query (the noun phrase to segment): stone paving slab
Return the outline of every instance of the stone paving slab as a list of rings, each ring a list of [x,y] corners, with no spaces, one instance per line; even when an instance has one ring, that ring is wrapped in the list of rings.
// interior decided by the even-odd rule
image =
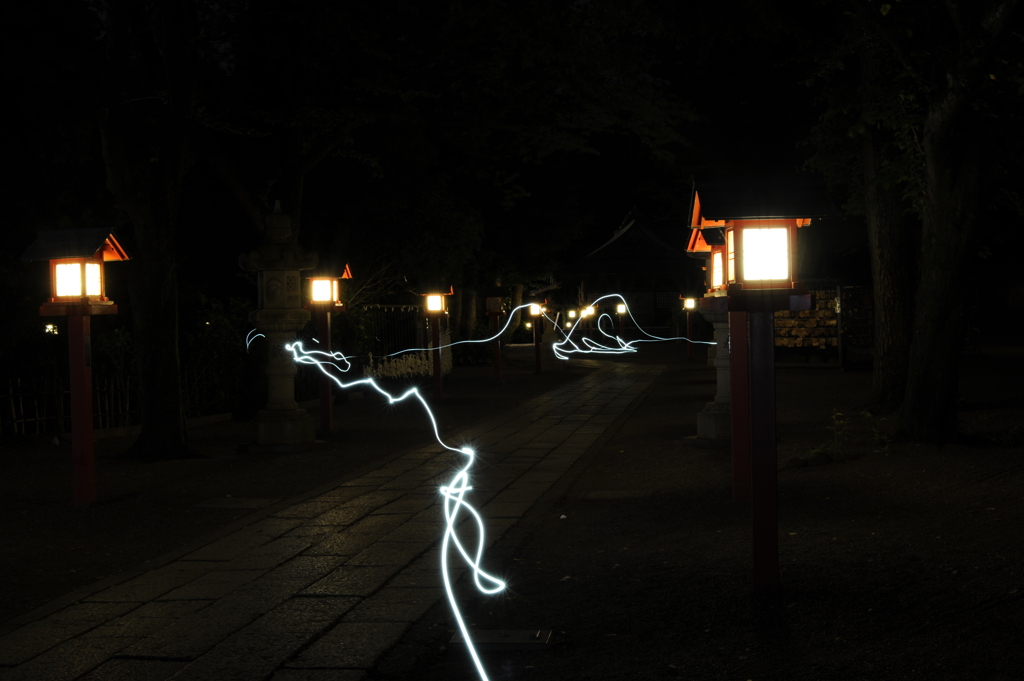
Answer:
[[[264,678],[275,671],[282,661],[289,658],[359,602],[358,598],[293,598],[229,637],[198,659],[177,672],[174,681],[248,681]]]
[[[382,654],[398,642],[411,625],[407,623],[391,622],[370,623],[366,622],[346,622],[338,625],[302,652],[294,662],[286,663],[287,667],[297,668],[336,669],[371,669]]]
[[[438,488],[466,463],[465,455],[429,444],[406,453],[380,467],[311,498],[276,509],[273,514],[202,547],[168,565],[136,576],[0,638],[0,680],[134,681],[264,679],[284,681],[360,681],[415,621],[443,598],[440,545],[446,524]],[[497,542],[608,429],[651,383],[662,368],[614,365],[494,417],[451,439],[479,449],[468,501],[480,510],[485,522],[485,547]],[[462,513],[456,531],[466,547],[476,547],[477,528],[469,513]],[[453,581],[465,576],[467,569],[457,563],[449,567]]]

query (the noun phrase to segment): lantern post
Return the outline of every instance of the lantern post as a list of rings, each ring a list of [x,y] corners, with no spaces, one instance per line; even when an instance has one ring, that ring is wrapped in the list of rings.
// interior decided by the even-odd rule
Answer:
[[[425,298],[425,315],[430,324],[432,348],[433,368],[433,391],[435,399],[440,399],[442,395],[442,351],[440,339],[440,321],[442,317],[447,315],[447,307],[446,298],[454,293],[450,285],[446,292],[442,286],[430,286],[427,293],[422,294]]]
[[[697,298],[679,296],[683,301],[682,305],[686,318],[686,333],[687,343],[686,352],[687,360],[691,360],[693,344],[692,335],[692,324],[691,313],[696,309],[697,303]]]
[[[728,314],[730,347],[731,435],[734,501],[750,501],[752,514],[753,589],[757,595],[773,595],[779,592],[778,521],[774,339],[774,311],[811,309],[811,297],[797,276],[797,229],[809,225],[812,219],[835,214],[824,183],[818,178],[768,177],[695,183],[692,199],[690,253],[703,253],[710,261],[708,291],[699,303],[702,310]]]
[[[494,354],[494,381],[497,383],[502,383],[501,349],[501,343],[499,335],[500,327],[500,318],[505,314],[503,308],[503,298],[499,296],[491,296],[486,298],[486,313],[490,320],[491,331],[494,337],[492,342]]]
[[[340,294],[340,279],[352,279],[350,267],[346,263],[340,274],[332,267],[321,261],[320,265],[309,276],[310,308],[317,318],[319,349],[329,355],[332,353],[332,344],[331,315],[333,311],[345,311]],[[319,378],[320,431],[325,434],[331,434],[333,427],[333,379],[321,371]]]
[[[96,501],[95,463],[92,394],[91,315],[117,314],[117,306],[106,295],[105,261],[126,261],[130,257],[109,229],[71,229],[42,232],[21,258],[28,261],[48,260],[50,264],[50,297],[40,308],[40,316],[67,316],[69,323],[69,345],[72,433],[73,506],[83,509]]]

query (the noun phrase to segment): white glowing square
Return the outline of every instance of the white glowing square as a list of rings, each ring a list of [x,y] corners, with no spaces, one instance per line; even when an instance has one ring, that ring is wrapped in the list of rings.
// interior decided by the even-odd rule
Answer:
[[[626,305],[624,304],[617,304],[616,308],[616,312],[619,314],[624,314],[626,311]]]
[[[443,311],[443,300],[441,295],[427,295],[427,311]]]
[[[56,296],[82,296],[81,267],[79,263],[64,263],[55,265],[56,287]]]
[[[723,274],[722,253],[719,251],[715,251],[712,255],[712,288],[717,288],[723,286]]]
[[[568,313],[569,318],[572,318],[570,319],[576,318],[577,314],[576,310],[569,310]]]
[[[332,293],[331,281],[327,279],[312,279],[311,294],[312,300],[315,302],[329,302],[333,300],[331,295]]]
[[[743,230],[743,272],[745,280],[777,280],[789,278],[789,230],[783,226],[775,228],[747,228]]]
[[[85,274],[86,296],[101,296],[101,266],[97,263],[85,263]]]
[[[533,316],[537,316],[541,314],[541,309],[540,305],[536,304],[530,304],[529,309],[529,314]]]

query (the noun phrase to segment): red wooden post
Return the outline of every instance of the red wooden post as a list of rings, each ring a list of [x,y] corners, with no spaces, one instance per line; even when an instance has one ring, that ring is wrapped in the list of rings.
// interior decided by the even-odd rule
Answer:
[[[755,594],[768,595],[778,593],[779,587],[776,423],[773,312],[749,312],[750,348],[750,423],[752,484],[751,489],[753,549],[753,586]]]
[[[430,314],[432,341],[434,350],[433,355],[433,379],[434,397],[439,399],[442,395],[442,371],[440,339],[440,313]]]
[[[499,313],[491,313],[491,329],[492,333],[495,337],[493,341],[494,355],[494,359],[495,383],[502,383],[501,351],[500,338],[498,334],[500,327]]]
[[[333,379],[321,371],[319,391],[320,413],[320,430],[325,433],[331,433],[333,425]],[[317,304],[318,324],[318,330],[321,349],[329,354],[332,352],[331,337],[331,325],[330,306],[326,304]]]
[[[86,507],[96,501],[95,463],[93,430],[90,316],[81,314],[69,314],[69,325],[70,371],[72,414],[73,497],[73,505],[78,508]]]
[[[751,399],[750,386],[748,334],[748,316],[746,312],[729,312],[730,351],[731,435],[731,446],[733,479],[732,492],[734,501],[747,502],[751,501],[751,454],[750,409]]]

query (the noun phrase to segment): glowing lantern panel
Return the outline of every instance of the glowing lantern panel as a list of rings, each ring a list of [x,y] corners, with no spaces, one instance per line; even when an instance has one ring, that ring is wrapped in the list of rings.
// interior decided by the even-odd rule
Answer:
[[[712,255],[712,287],[717,288],[723,286],[723,268],[722,255],[721,251],[715,251]]]
[[[312,302],[329,302],[333,301],[332,292],[331,280],[327,279],[312,279],[311,294]]]
[[[744,280],[779,280],[789,278],[789,230],[783,226],[773,228],[747,228],[743,230],[743,248],[742,259]],[[721,285],[717,280],[715,286]]]
[[[439,295],[426,295],[427,310],[430,311],[439,312],[443,310],[443,296]]]
[[[73,296],[77,297],[82,295],[81,276],[81,265],[78,263],[66,263],[55,265],[56,279],[56,294],[58,297],[69,296]]]
[[[625,314],[626,312],[626,305],[624,304],[617,304],[616,308],[616,312],[619,314]]]
[[[533,316],[539,316],[541,313],[541,306],[537,304],[530,304],[529,309],[529,314]]]

